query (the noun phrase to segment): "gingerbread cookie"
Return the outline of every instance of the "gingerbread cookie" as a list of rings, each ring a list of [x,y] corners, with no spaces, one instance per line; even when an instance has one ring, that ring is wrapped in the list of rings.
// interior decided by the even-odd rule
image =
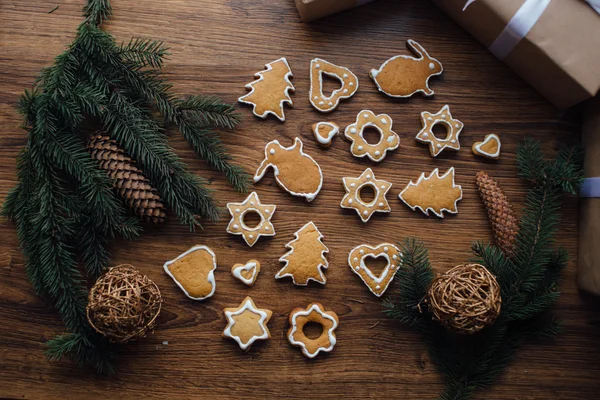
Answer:
[[[448,105],[445,105],[438,113],[434,114],[427,112],[422,112],[421,117],[423,129],[416,135],[416,140],[424,143],[429,144],[431,156],[435,157],[446,148],[452,149],[458,151],[460,148],[459,135],[464,125],[461,121],[453,118],[450,112]],[[437,138],[433,132],[433,127],[440,122],[446,128],[447,134],[445,138]]]
[[[361,245],[354,248],[349,254],[348,259],[348,263],[353,272],[357,274],[367,286],[374,295],[378,297],[382,296],[387,289],[397,271],[400,264],[402,255],[399,249],[394,244],[384,243],[374,247],[367,245]],[[365,263],[365,258],[375,258],[382,257],[387,260],[387,264],[383,271],[377,276],[371,271]]]
[[[289,92],[295,90],[290,80],[292,73],[286,58],[281,58],[265,65],[266,70],[254,74],[258,79],[246,85],[246,89],[252,89],[249,93],[239,98],[239,102],[252,105],[254,115],[264,119],[270,114],[275,115],[281,122],[285,121],[284,108],[285,102],[291,107],[293,104]]]
[[[252,192],[242,203],[231,202],[226,204],[231,216],[231,219],[226,230],[229,233],[235,235],[242,235],[246,243],[252,247],[261,236],[275,236],[275,230],[271,220],[276,209],[276,205],[262,204],[256,192]],[[251,227],[247,226],[244,220],[245,215],[252,212],[257,213],[260,217],[260,221],[257,226]]]
[[[243,283],[248,286],[252,286],[255,282],[257,278],[260,271],[261,266],[259,261],[255,260],[251,260],[244,264],[234,264],[231,270],[232,275]]]
[[[310,72],[310,102],[318,111],[325,112],[332,112],[338,105],[340,100],[348,98],[354,95],[358,89],[358,78],[347,68],[335,65],[322,59],[316,58],[311,61]],[[333,91],[331,95],[327,96],[323,94],[323,74],[337,79],[341,82],[341,87]]]
[[[370,75],[380,91],[391,97],[410,97],[416,93],[421,92],[428,96],[434,95],[434,91],[429,88],[429,79],[433,76],[440,75],[443,71],[441,63],[437,60],[429,56],[426,50],[414,40],[407,40],[407,47],[415,53],[419,58],[403,55],[394,56],[383,63],[379,69],[374,69],[370,71]]]
[[[214,295],[216,287],[214,272],[217,266],[216,257],[213,251],[206,246],[198,245],[191,248],[171,261],[167,261],[164,265],[165,272],[169,275],[188,297],[194,300],[204,300]]]
[[[332,140],[339,132],[339,126],[332,122],[319,122],[312,125],[313,133],[318,144],[324,147],[328,147],[332,144]]]
[[[423,172],[416,183],[410,182],[399,195],[400,199],[413,210],[420,209],[427,217],[431,211],[440,218],[444,218],[444,211],[454,214],[458,213],[457,206],[457,202],[462,199],[462,189],[460,185],[455,185],[454,180],[454,167],[451,167],[445,174],[440,177],[438,167],[427,177]]]
[[[241,349],[247,351],[256,340],[262,340],[269,339],[271,336],[267,325],[272,315],[272,311],[267,309],[261,309],[256,306],[251,297],[246,297],[237,308],[225,308],[224,313],[227,321],[227,325],[223,332],[223,337],[234,339],[239,345]]]
[[[289,147],[284,147],[276,140],[267,143],[265,150],[265,158],[257,170],[254,177],[254,182],[258,182],[262,179],[269,168],[273,168],[276,181],[280,187],[295,196],[303,197],[310,202],[315,198],[321,189],[323,181],[323,175],[320,167],[312,157],[303,152],[303,144],[301,140],[296,137],[293,145]]]
[[[295,239],[287,244],[286,248],[291,249],[278,260],[286,265],[276,274],[275,278],[280,279],[286,277],[291,277],[295,285],[306,286],[310,280],[325,284],[326,280],[322,270],[328,268],[328,262],[325,255],[330,250],[322,243],[323,236],[314,223],[311,221],[294,233]]]
[[[291,344],[295,346],[301,347],[303,354],[309,358],[313,358],[321,352],[328,352],[332,351],[336,343],[335,329],[339,326],[339,318],[335,312],[331,311],[325,311],[324,307],[319,303],[311,303],[305,309],[297,308],[292,311],[289,316],[289,321],[290,327],[288,331],[288,339]],[[322,325],[322,333],[317,339],[309,339],[304,332],[304,327],[309,321]]]
[[[392,131],[392,119],[386,114],[375,115],[372,111],[364,110],[357,114],[356,122],[346,127],[344,136],[352,142],[351,149],[351,153],[356,157],[361,158],[367,156],[373,161],[379,162],[384,158],[387,152],[398,148],[400,142],[400,138],[396,133]],[[373,127],[379,131],[380,135],[380,139],[378,143],[372,144],[367,142],[364,137],[364,129],[368,127]]]
[[[386,181],[376,179],[374,174],[371,168],[367,168],[358,178],[346,177],[342,178],[346,193],[340,204],[342,208],[350,209],[354,209],[360,217],[362,221],[366,223],[375,212],[390,212],[391,209],[385,195],[391,189],[392,184]],[[373,200],[369,202],[364,201],[361,197],[360,192],[367,186],[372,188],[375,194]]]
[[[499,137],[495,134],[487,134],[483,142],[475,142],[472,146],[472,150],[475,155],[481,156],[492,159],[498,159],[500,155],[501,146],[501,142]]]

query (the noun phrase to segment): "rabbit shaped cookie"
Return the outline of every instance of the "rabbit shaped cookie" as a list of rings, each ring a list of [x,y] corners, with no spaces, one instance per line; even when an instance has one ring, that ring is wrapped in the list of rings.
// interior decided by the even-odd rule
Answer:
[[[379,69],[374,69],[370,71],[370,75],[380,91],[392,97],[400,97],[404,98],[409,97],[418,92],[421,92],[428,96],[434,95],[434,91],[429,88],[428,81],[431,76],[440,75],[443,71],[441,63],[437,60],[429,56],[426,50],[414,40],[408,39],[407,46],[420,58],[402,55],[394,56],[383,63]]]

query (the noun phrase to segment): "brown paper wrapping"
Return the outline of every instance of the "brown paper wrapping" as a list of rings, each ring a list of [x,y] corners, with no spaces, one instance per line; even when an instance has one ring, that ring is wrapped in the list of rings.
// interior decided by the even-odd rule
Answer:
[[[600,198],[580,198],[580,223],[579,246],[578,277],[578,285],[580,289],[600,296]],[[585,177],[600,177],[600,95],[587,104],[584,116],[582,139],[585,152]]]
[[[296,5],[300,14],[302,21],[307,22],[358,6],[372,1],[374,0],[295,0]]]
[[[591,7],[581,0],[552,0],[539,19],[528,33],[514,48],[503,61],[558,108],[564,109],[591,98],[597,94],[600,88],[600,15]],[[468,0],[433,0],[438,6],[487,47],[491,45],[526,0],[476,0],[463,11]]]

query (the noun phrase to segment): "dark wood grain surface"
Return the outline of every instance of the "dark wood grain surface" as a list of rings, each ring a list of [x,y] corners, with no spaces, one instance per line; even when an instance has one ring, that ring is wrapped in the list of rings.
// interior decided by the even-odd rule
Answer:
[[[132,35],[164,39],[173,53],[165,70],[179,94],[204,93],[217,95],[232,102],[247,91],[243,88],[266,63],[285,55],[294,73],[294,108],[286,110],[287,122],[253,117],[249,107],[241,107],[246,121],[237,132],[222,134],[228,149],[251,174],[262,160],[264,143],[276,139],[289,146],[296,136],[305,140],[305,150],[319,162],[326,176],[322,191],[310,205],[281,191],[270,174],[254,187],[263,201],[278,205],[274,221],[278,236],[260,240],[253,248],[225,232],[227,218],[193,235],[172,216],[164,226],[149,229],[137,243],[115,243],[111,248],[114,264],[132,263],[158,283],[165,300],[159,328],[151,336],[122,348],[121,372],[113,377],[96,376],[67,362],[50,363],[43,357],[44,341],[63,331],[61,320],[46,301],[37,297],[26,278],[13,224],[0,222],[0,398],[59,398],[363,398],[432,399],[444,387],[418,336],[382,314],[381,300],[373,296],[346,264],[347,253],[357,244],[401,241],[406,236],[420,236],[429,247],[434,268],[441,272],[470,258],[469,245],[475,239],[491,240],[491,232],[474,185],[474,175],[483,168],[495,176],[520,210],[526,188],[516,176],[515,146],[527,134],[539,139],[550,154],[562,143],[578,141],[580,127],[575,117],[559,115],[548,103],[429,2],[384,0],[310,24],[301,23],[291,0],[114,0],[115,16],[107,27],[119,40],[128,41]],[[575,284],[578,232],[577,199],[566,198],[557,242],[572,254],[556,312],[565,322],[565,333],[554,341],[526,345],[493,388],[477,393],[476,399],[594,399],[600,397],[600,319],[578,294]],[[15,182],[15,158],[25,139],[15,108],[18,95],[31,84],[39,70],[50,62],[72,39],[83,1],[0,0],[0,198],[4,198]],[[402,145],[379,165],[351,157],[348,143],[339,137],[327,151],[318,147],[311,134],[310,123],[330,119],[343,127],[352,122],[361,108],[391,115]],[[431,81],[436,94],[432,100],[419,96],[401,102],[379,94],[367,73],[394,54],[406,54],[405,40],[414,38],[444,64],[444,75]],[[295,231],[311,219],[318,225],[330,250],[326,285],[303,288],[273,277],[282,264],[278,260]],[[454,165],[464,192],[458,215],[439,220],[409,210],[396,196],[409,181],[438,166],[443,171]],[[285,339],[289,310],[317,300],[339,315],[338,344],[332,353],[309,361]],[[209,245],[218,255],[217,290],[214,297],[204,302],[189,301],[164,272],[161,265],[195,244]],[[330,115],[318,114],[308,103],[309,61],[316,56],[350,68],[361,80],[359,92]],[[378,177],[394,183],[389,196],[392,213],[375,215],[366,225],[352,212],[340,209],[343,176],[357,176],[369,165]],[[235,306],[249,294],[260,307],[272,309],[271,340],[255,345],[247,355],[234,342],[220,337],[224,327],[223,308]],[[426,147],[415,142],[421,110],[437,112],[445,103],[466,126],[461,136],[462,150],[432,159]],[[222,175],[213,172],[190,150],[176,133],[170,141],[194,172],[209,179],[219,201],[241,201],[245,196],[230,189]],[[494,131],[504,140],[501,161],[487,162],[474,157],[469,146]],[[264,266],[254,287],[248,289],[230,275],[232,264],[258,258]]]

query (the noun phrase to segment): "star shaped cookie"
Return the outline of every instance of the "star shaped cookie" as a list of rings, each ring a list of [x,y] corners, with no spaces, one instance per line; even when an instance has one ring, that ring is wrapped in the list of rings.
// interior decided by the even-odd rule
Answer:
[[[267,309],[262,309],[258,308],[250,297],[246,297],[242,302],[238,308],[225,308],[224,313],[227,321],[227,325],[223,332],[223,336],[229,338],[234,339],[239,345],[242,350],[249,350],[250,346],[257,340],[263,340],[271,338],[267,325],[272,315],[272,311]]]
[[[233,202],[227,203],[227,207],[232,217],[226,231],[231,234],[238,235],[242,235],[246,243],[252,247],[261,236],[275,236],[275,231],[271,219],[276,209],[276,205],[262,204],[256,192],[252,192],[242,203],[237,203]],[[244,220],[245,215],[250,212],[255,212],[260,216],[261,220],[256,226],[252,227],[247,226]]]
[[[371,168],[367,168],[358,178],[346,177],[342,178],[346,193],[340,204],[342,208],[352,209],[356,210],[362,221],[366,223],[375,212],[390,212],[391,209],[385,196],[392,186],[390,182],[376,179],[374,174]],[[366,186],[370,186],[374,192],[374,197],[372,201],[367,202],[362,199],[360,193]]]
[[[464,126],[462,122],[453,118],[450,112],[449,106],[445,105],[438,113],[434,114],[425,111],[421,113],[422,129],[416,136],[416,140],[430,145],[430,156],[435,157],[447,148],[458,151],[460,148],[459,135]],[[447,133],[446,138],[437,138],[433,132],[433,127],[440,123],[446,127]]]

